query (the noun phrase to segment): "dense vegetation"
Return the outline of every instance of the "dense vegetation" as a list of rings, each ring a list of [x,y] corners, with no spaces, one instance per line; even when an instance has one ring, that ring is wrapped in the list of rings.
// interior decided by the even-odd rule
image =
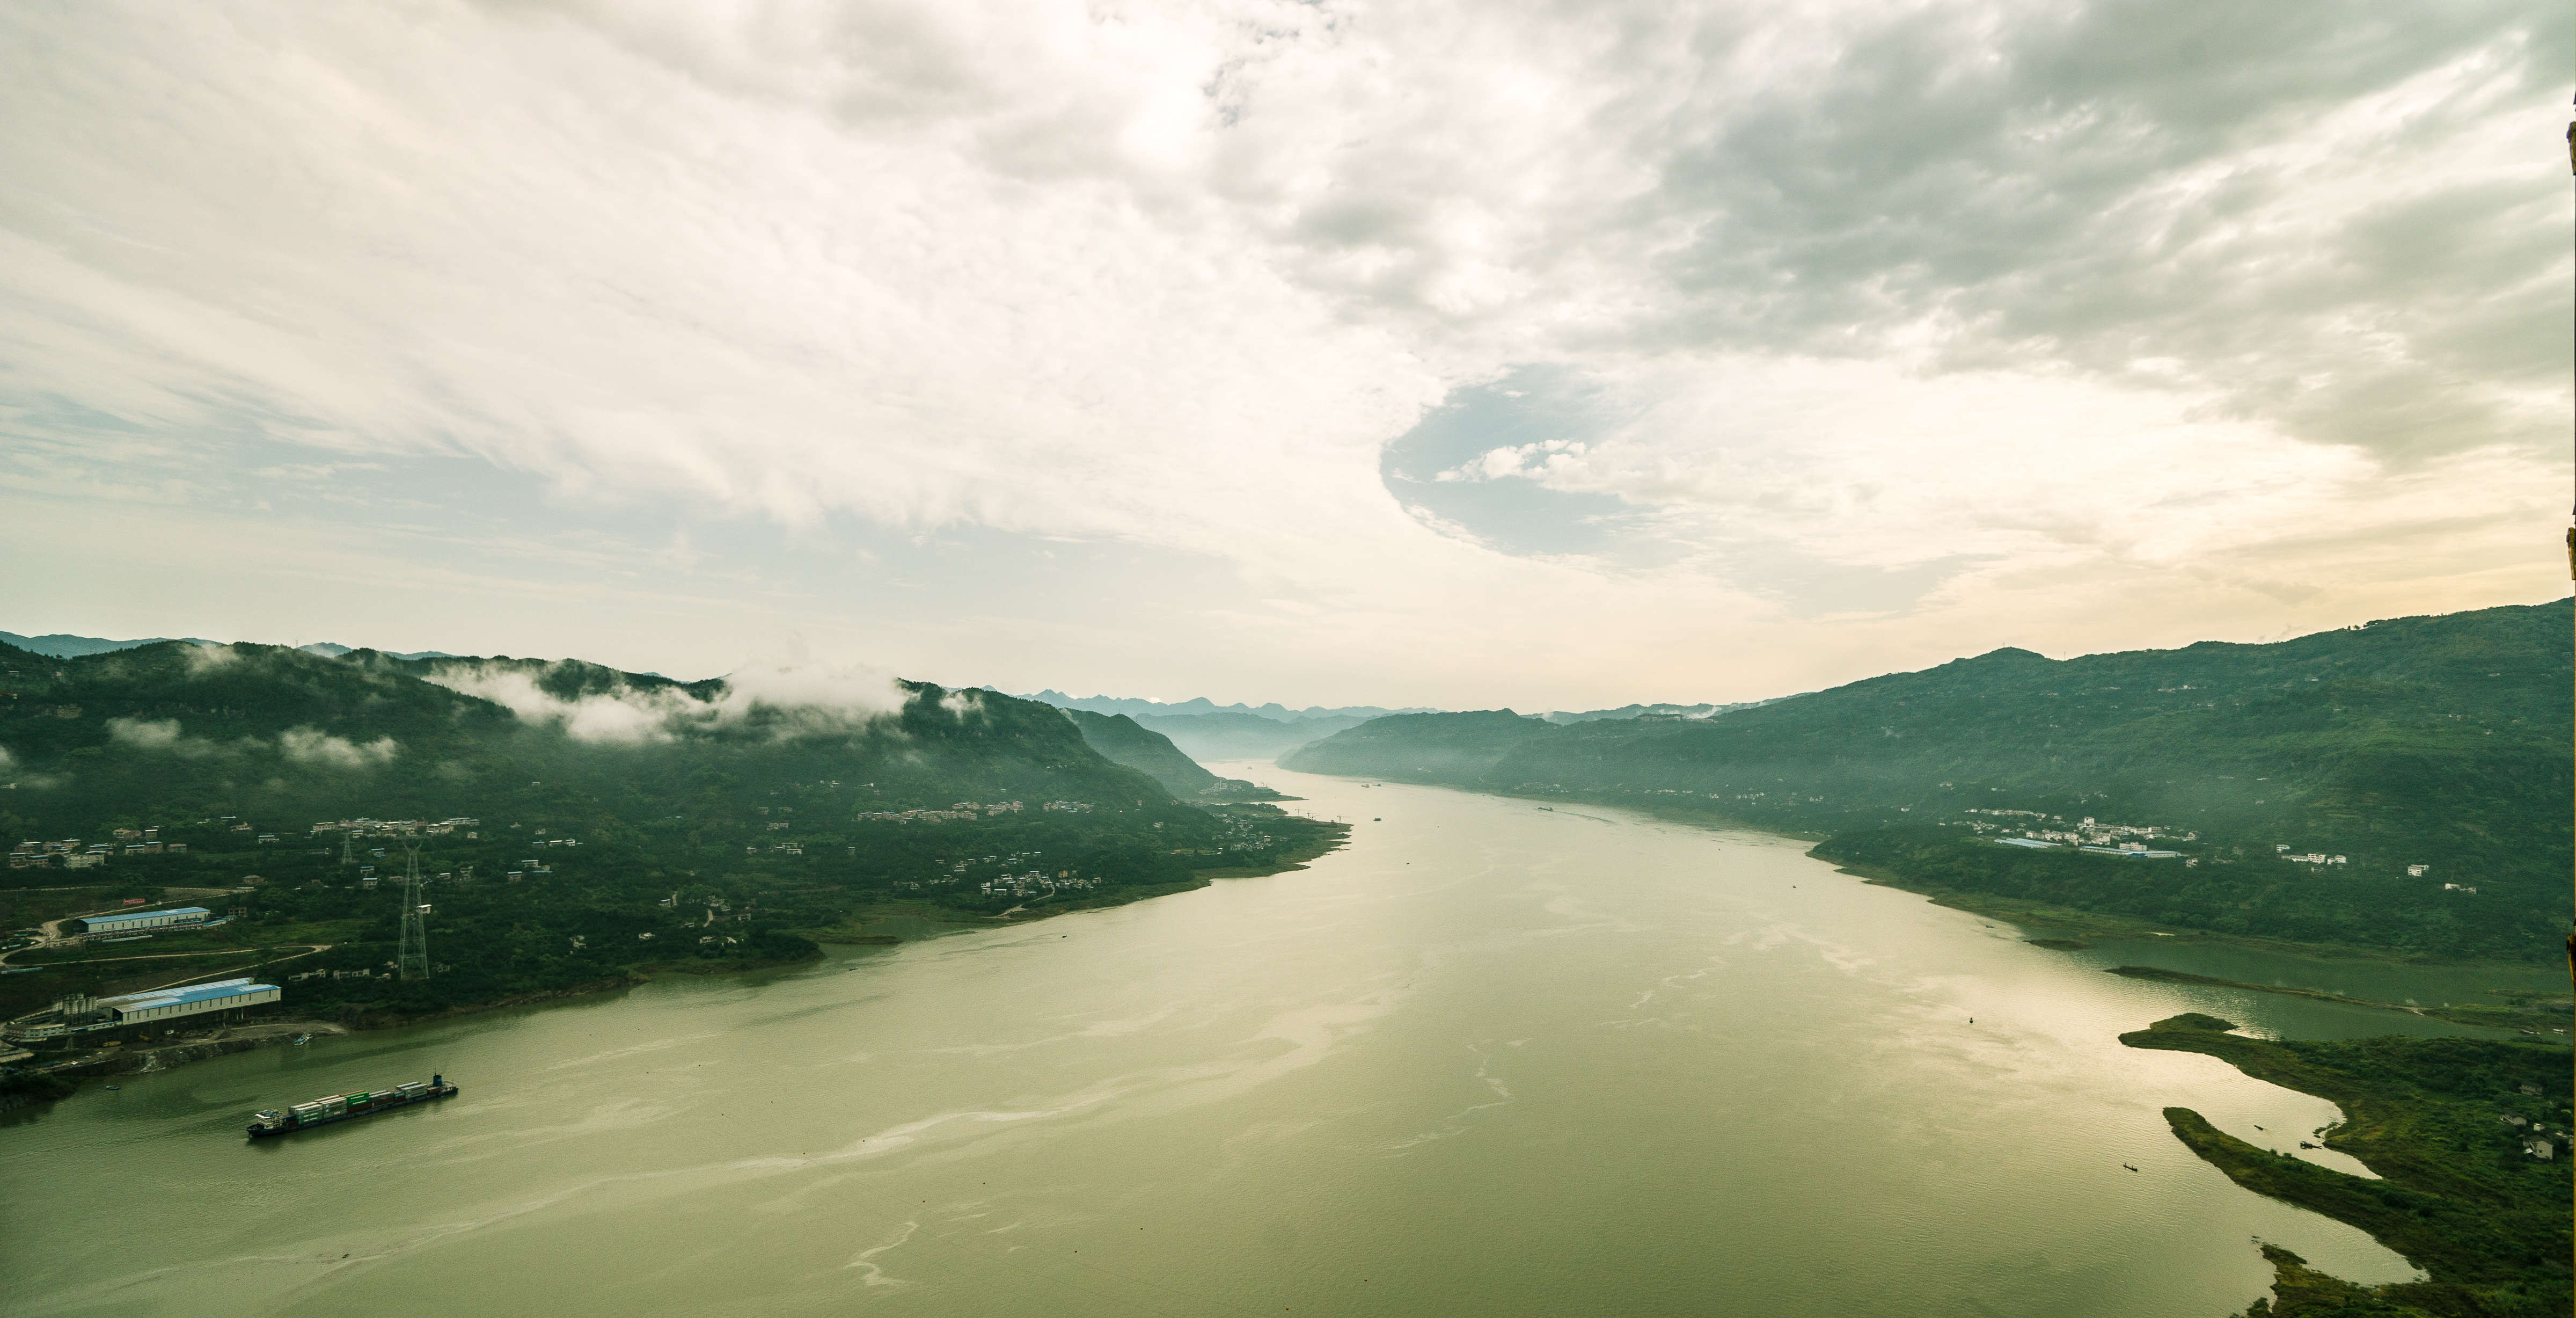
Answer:
[[[2571,1307],[2571,1184],[2567,1130],[2571,1117],[2570,1057],[2564,1048],[2466,1039],[2399,1037],[2336,1041],[2270,1041],[2229,1033],[2232,1023],[2194,1012],[2121,1036],[2128,1046],[2198,1052],[2220,1058],[2259,1079],[2332,1100],[2347,1117],[2323,1137],[2324,1146],[2358,1157],[2383,1179],[2368,1181],[2230,1138],[2188,1108],[2165,1109],[2176,1137],[2246,1188],[2357,1226],[2427,1271],[2428,1281],[2373,1288],[2356,1287],[2312,1272],[2285,1251],[2269,1251],[2283,1282],[2275,1297],[2250,1312],[2329,1318],[2421,1314],[2475,1318],[2569,1314]],[[2525,1148],[2533,1140],[2549,1141],[2554,1156],[2539,1160]]]
[[[335,658],[253,645],[214,650],[176,643],[62,661],[0,646],[1,841],[110,840],[120,828],[187,845],[187,854],[117,854],[102,867],[0,870],[12,927],[133,897],[191,900],[239,916],[219,929],[81,949],[78,960],[41,952],[42,971],[0,977],[0,1014],[19,1014],[70,990],[118,991],[171,981],[200,961],[104,959],[200,952],[206,970],[266,966],[298,1006],[365,1017],[406,1016],[613,981],[646,967],[738,967],[812,956],[816,939],[861,936],[861,922],[894,909],[959,920],[1110,903],[1199,884],[1201,870],[1275,869],[1326,849],[1340,831],[1257,804],[1181,804],[1149,776],[1102,758],[1060,712],[1037,703],[916,683],[770,699],[718,682],[687,685],[575,663],[402,661],[363,651]],[[420,844],[436,974],[410,983],[393,979],[403,842]]]
[[[2377,623],[2268,645],[2209,644],[2054,661],[2014,649],[1701,718],[1637,718],[1559,726],[1505,711],[1384,717],[1298,750],[1282,761],[1290,768],[1627,803],[1829,839],[1821,854],[1883,868],[1907,886],[2145,918],[2170,925],[2424,954],[2535,959],[2556,954],[2570,914],[2571,607],[2564,602]],[[2191,865],[1975,845],[1968,833],[2074,827],[2085,818],[2158,829]],[[2311,866],[2278,859],[2276,848],[2346,857],[2344,865]]]

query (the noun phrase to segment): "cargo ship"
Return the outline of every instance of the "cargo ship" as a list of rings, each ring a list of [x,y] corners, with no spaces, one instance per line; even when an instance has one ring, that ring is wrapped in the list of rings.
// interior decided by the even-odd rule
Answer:
[[[458,1094],[458,1086],[435,1073],[427,1082],[406,1082],[384,1091],[362,1091],[328,1096],[280,1110],[266,1110],[256,1113],[246,1132],[253,1138],[277,1136]]]

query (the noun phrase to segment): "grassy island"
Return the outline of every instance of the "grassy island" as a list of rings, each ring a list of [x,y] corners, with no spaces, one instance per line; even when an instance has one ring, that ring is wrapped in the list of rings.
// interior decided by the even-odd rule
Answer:
[[[2188,1108],[2167,1108],[2164,1113],[2177,1138],[2244,1188],[2359,1227],[2430,1274],[2424,1281],[2363,1288],[2316,1272],[2288,1250],[2264,1247],[2276,1270],[2275,1293],[2247,1313],[2317,1318],[2430,1315],[2438,1318],[2508,1318],[2571,1313],[2569,1124],[2571,1093],[2569,1051],[2559,1046],[2465,1039],[2396,1037],[2338,1041],[2265,1040],[2234,1034],[2231,1021],[2191,1012],[2121,1036],[2127,1046],[2203,1053],[2228,1062],[2252,1077],[2334,1101],[2347,1117],[2323,1136],[2324,1146],[2362,1159],[2382,1180],[2347,1175],[2234,1139]]]

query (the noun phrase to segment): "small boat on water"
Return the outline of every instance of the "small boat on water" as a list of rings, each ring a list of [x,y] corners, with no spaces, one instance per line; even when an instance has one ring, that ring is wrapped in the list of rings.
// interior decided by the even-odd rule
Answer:
[[[455,1095],[460,1088],[436,1073],[426,1082],[406,1082],[384,1091],[361,1091],[327,1096],[281,1110],[264,1110],[257,1113],[246,1131],[251,1138],[273,1137]]]

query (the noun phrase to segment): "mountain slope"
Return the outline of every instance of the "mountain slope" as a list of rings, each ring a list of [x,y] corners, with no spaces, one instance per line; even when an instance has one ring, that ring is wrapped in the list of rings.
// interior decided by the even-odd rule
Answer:
[[[1148,774],[1176,798],[1187,800],[1277,800],[1279,795],[1245,780],[1223,778],[1207,770],[1160,733],[1147,728],[1126,714],[1106,715],[1066,707],[1059,712],[1079,729],[1083,740],[1103,757]]]
[[[117,640],[61,634],[26,636],[0,630],[0,643],[44,657],[57,658],[76,658],[164,643],[174,639],[161,637],[130,640]],[[195,641],[201,645],[212,642]]]

